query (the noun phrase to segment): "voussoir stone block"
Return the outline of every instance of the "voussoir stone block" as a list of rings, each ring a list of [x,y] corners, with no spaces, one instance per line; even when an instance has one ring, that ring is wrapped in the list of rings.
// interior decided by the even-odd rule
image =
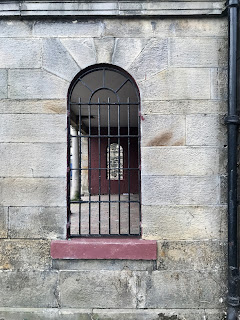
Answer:
[[[169,240],[174,241],[184,240],[215,239],[225,240],[227,235],[227,210],[226,206],[182,206],[178,205],[174,206],[148,206],[142,205],[142,221],[143,239]]]
[[[168,64],[168,39],[150,39],[146,45],[140,53],[131,64],[128,70],[133,77],[137,80],[143,80],[148,78],[155,74],[156,74],[167,68]]]
[[[42,45],[41,40],[37,39],[17,39],[7,38],[0,42],[0,68],[41,68],[41,55]]]
[[[142,126],[142,147],[148,146],[146,147],[161,146],[174,146],[185,145],[185,117],[181,115],[164,115],[153,114],[149,115],[143,116],[141,124]]]
[[[226,172],[227,158],[226,149],[224,148],[191,147],[143,147],[141,154],[141,171],[143,175],[182,175],[191,176],[214,175]]]
[[[206,240],[202,241],[158,241],[158,270],[177,270],[181,271],[192,270],[218,270],[226,268],[227,262],[227,243],[225,242],[213,240]]]
[[[67,104],[67,103],[66,99],[44,100],[36,100],[34,99],[24,100],[4,99],[0,99],[0,115],[1,113],[18,114],[24,114],[28,113],[33,114],[46,114],[50,113],[57,114],[66,114]]]
[[[138,82],[139,87],[142,100],[150,100],[189,99],[210,99],[210,70],[206,68],[170,68],[160,72],[148,79]]]
[[[145,301],[142,301],[141,306],[143,308],[173,308],[219,308],[223,307],[222,303],[225,299],[226,293],[226,275],[224,272],[214,271],[208,272],[198,270],[200,271],[188,271],[184,272],[174,271],[171,272],[167,271],[153,271],[151,274],[141,278],[141,286],[145,288]],[[144,285],[144,280],[146,281]]]
[[[136,308],[136,278],[132,271],[60,271],[60,290],[61,304],[63,307],[78,308]]]
[[[65,206],[66,202],[66,178],[5,178],[0,180],[1,193],[0,196],[0,204],[7,206]]]
[[[66,144],[64,143],[51,144],[31,143],[26,143],[22,144],[16,143],[0,143],[0,152],[1,156],[0,167],[1,176],[8,177],[15,177],[13,176],[22,177],[65,177],[67,168],[66,159]],[[6,167],[6,162],[8,164]]]
[[[49,249],[50,245],[49,241],[35,240],[37,241],[29,240],[0,240],[0,270],[45,270],[50,269],[51,260],[50,253]]]
[[[66,143],[66,115],[40,114],[19,114],[15,115],[7,114],[0,114],[0,121],[2,125],[0,127],[0,142],[43,142]]]
[[[79,67],[83,69],[90,65],[95,64],[96,62],[96,52],[94,42],[92,38],[77,39],[73,39],[69,38],[67,39],[63,38],[65,39],[61,39],[61,42],[71,55],[77,63]]]
[[[170,66],[179,67],[212,67],[227,66],[228,61],[227,56],[228,49],[227,48],[228,43],[227,39],[211,38],[210,37],[206,38],[185,38],[174,38],[170,39],[169,45],[170,59]]]
[[[97,63],[110,63],[112,62],[112,58],[114,47],[115,40],[112,38],[103,38],[99,39],[94,39],[94,41],[96,52],[96,59]]]
[[[142,205],[174,205],[215,205],[219,204],[220,180],[218,176],[204,176],[200,177],[190,176],[146,176],[142,175]]]
[[[9,224],[9,237],[12,238],[35,239],[66,239],[66,227],[67,211],[66,207],[9,207],[9,215],[10,219]]]
[[[58,303],[57,298],[57,272],[53,271],[0,271],[0,307],[33,307],[31,308],[53,307],[51,308],[57,307]]]
[[[65,80],[46,71],[38,70],[23,70],[9,70],[9,97],[15,99],[59,99],[67,97],[67,93],[69,86],[69,82]],[[1,76],[0,81],[1,83]]]
[[[7,238],[8,234],[8,208],[6,207],[2,207],[1,205],[0,210],[0,238]]]
[[[43,39],[43,68],[48,71],[58,76],[59,77],[68,81],[72,81],[73,77],[81,70],[77,64],[62,44],[59,39],[53,38]]]
[[[222,147],[227,144],[227,128],[224,122],[224,117],[216,115],[198,114],[200,115],[186,115],[186,144],[196,146],[218,146]]]

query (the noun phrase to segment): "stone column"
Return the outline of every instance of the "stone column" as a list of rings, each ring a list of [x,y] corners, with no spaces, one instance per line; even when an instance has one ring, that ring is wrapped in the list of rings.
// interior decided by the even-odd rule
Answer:
[[[79,167],[79,151],[78,138],[74,138],[74,136],[71,140],[71,151],[70,149],[71,157],[71,163],[72,169],[78,169]],[[73,170],[72,173],[71,181],[70,198],[72,199],[76,199],[80,198],[79,191],[79,170]],[[70,128],[70,131],[71,135],[76,136],[78,132],[72,125]]]

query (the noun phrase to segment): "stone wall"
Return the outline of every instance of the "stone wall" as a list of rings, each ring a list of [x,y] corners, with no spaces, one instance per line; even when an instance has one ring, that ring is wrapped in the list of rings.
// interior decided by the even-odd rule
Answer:
[[[0,191],[0,238],[0,319],[11,319],[152,320],[180,319],[195,320],[223,320],[226,294],[226,150],[226,128],[222,122],[226,112],[227,84],[227,18],[220,18],[112,19],[36,20],[1,20],[0,63],[0,153]],[[114,64],[123,68],[133,76],[139,86],[142,105],[142,221],[143,238],[158,240],[158,261],[125,261],[109,260],[103,261],[51,260],[49,247],[51,239],[66,239],[66,105],[67,91],[71,81],[80,70],[90,65],[101,62]]]

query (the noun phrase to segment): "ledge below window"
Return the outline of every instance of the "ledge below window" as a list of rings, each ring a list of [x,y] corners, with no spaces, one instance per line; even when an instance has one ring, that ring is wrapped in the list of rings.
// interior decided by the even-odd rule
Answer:
[[[156,260],[157,256],[157,242],[153,240],[131,239],[125,239],[81,239],[59,240],[53,240],[51,243],[51,257],[54,259],[100,259],[143,260]]]

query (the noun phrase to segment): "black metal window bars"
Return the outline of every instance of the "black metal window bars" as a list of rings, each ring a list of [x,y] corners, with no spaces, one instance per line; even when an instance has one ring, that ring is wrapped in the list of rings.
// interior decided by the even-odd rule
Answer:
[[[67,206],[68,210],[67,219],[67,231],[68,237],[80,237],[141,236],[141,197],[140,174],[140,108],[139,93],[135,82],[130,75],[120,68],[109,65],[96,65],[81,72],[74,80],[69,90],[68,103],[68,150],[67,165],[68,169],[67,178]],[[73,139],[77,139],[78,151],[78,166],[73,167],[71,157]],[[72,183],[71,178],[77,172],[78,185],[77,197],[70,198]],[[71,125],[75,125],[76,135],[71,134],[70,130]],[[113,145],[115,150],[113,154]]]

